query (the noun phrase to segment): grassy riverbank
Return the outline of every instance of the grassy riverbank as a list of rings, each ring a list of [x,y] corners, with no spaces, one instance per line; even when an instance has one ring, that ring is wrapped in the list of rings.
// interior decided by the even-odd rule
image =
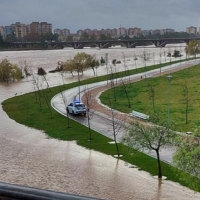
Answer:
[[[110,139],[92,130],[92,141],[88,142],[89,135],[88,128],[70,119],[70,123],[71,129],[67,128],[67,118],[61,115],[51,108],[52,118],[47,105],[44,98],[42,98],[41,107],[35,97],[35,93],[27,94],[11,98],[7,100],[2,103],[4,111],[6,111],[10,118],[14,119],[17,122],[36,129],[44,131],[49,137],[55,138],[60,140],[71,141],[76,141],[78,145],[80,145],[86,148],[95,150],[112,156],[116,154],[116,150],[114,145],[109,143]],[[120,155],[121,154],[125,155],[121,159],[133,165],[136,165],[140,170],[144,170],[148,172],[153,175],[157,175],[157,160],[144,154],[137,151],[132,150],[123,144],[119,144]],[[167,177],[169,181],[170,180],[177,182],[190,188],[197,191],[200,191],[199,184],[200,184],[200,180],[167,164],[162,162],[163,175]],[[43,90],[44,96],[48,97],[49,101],[56,94],[60,92],[59,87],[51,88],[51,92],[48,90]],[[106,76],[102,76],[97,79],[95,78],[90,79],[82,81],[81,80],[81,84],[88,84],[93,82],[98,81],[106,80]],[[77,86],[77,83],[66,84],[62,89],[65,90]],[[138,69],[137,72],[133,70],[128,73],[138,73],[145,69]],[[148,70],[158,68],[161,66],[159,65],[156,66],[148,67]],[[121,73],[117,75],[124,75]]]

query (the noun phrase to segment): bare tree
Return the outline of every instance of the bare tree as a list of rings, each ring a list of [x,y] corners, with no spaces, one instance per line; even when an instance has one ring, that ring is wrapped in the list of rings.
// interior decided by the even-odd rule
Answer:
[[[125,116],[123,119],[121,115],[120,117],[120,114],[117,113],[112,107],[111,99],[109,97],[110,110],[110,114],[112,122],[111,121],[112,125],[112,128],[113,136],[115,144],[117,155],[118,158],[121,157],[119,148],[118,143],[118,141],[117,136],[121,129],[124,128],[125,124],[124,121],[125,123]]]
[[[189,90],[188,85],[185,81],[185,83],[182,87],[182,94],[183,98],[182,101],[185,105],[185,124],[188,124],[188,121],[189,107],[194,103],[195,99],[195,98],[189,94]]]
[[[41,67],[39,67],[38,70],[38,75],[43,77],[43,78],[45,81],[47,85],[47,89],[51,92],[51,90],[48,82],[46,76],[46,71]]]
[[[123,59],[123,63],[125,75],[126,77],[128,75],[129,84],[131,82],[130,78],[130,74],[128,66],[127,66],[125,61],[126,61],[125,55],[122,51]]]
[[[41,110],[42,108],[42,99],[44,100],[46,104],[50,114],[50,118],[52,119],[53,117],[50,103],[49,94],[50,93],[46,93],[48,92],[42,88],[43,83],[44,79],[43,79],[38,76],[39,77],[35,77],[33,72],[32,70],[33,86],[35,91],[36,101],[37,103],[37,95],[39,100],[39,106]]]
[[[165,47],[163,53],[164,54],[165,62],[166,64],[166,57],[167,55]]]
[[[147,88],[148,86],[148,95],[150,99],[152,102],[153,113],[155,113],[155,93],[156,95],[155,87],[149,83],[148,84]]]
[[[87,113],[86,118],[87,116],[87,122],[89,134],[89,139],[91,142],[92,138],[91,123],[92,116],[94,113],[94,102],[92,97],[92,93],[90,89],[89,91],[89,88],[86,87],[84,90],[84,92],[83,101],[87,108]]]
[[[133,59],[134,61],[136,70],[137,72],[137,61],[138,59],[135,53]]]
[[[171,61],[172,53],[170,48],[168,48],[167,58],[168,56],[170,59],[170,64],[171,66]]]
[[[68,129],[71,128],[70,123],[69,113],[68,112],[66,108],[67,108],[68,103],[66,99],[65,92],[64,92],[62,87],[60,85],[59,88],[62,100],[65,108],[67,120],[67,127]]]
[[[147,61],[149,61],[151,57],[150,53],[146,52],[144,48],[144,51],[143,51],[141,56],[140,56],[142,59],[144,63],[145,77],[146,80],[146,69],[147,63],[146,65]]]
[[[123,89],[123,90],[125,93],[128,103],[128,107],[131,108],[131,104],[130,100],[127,89],[127,83],[126,85],[123,79],[123,76],[121,79],[121,85]]]
[[[26,60],[19,62],[19,64],[21,68],[22,73],[25,74],[26,78],[28,76],[31,76],[32,73],[31,72],[30,66],[28,64]]]
[[[114,76],[113,72],[112,65],[110,65],[110,72],[111,70],[110,74],[110,78],[111,88],[113,92],[114,101],[118,100],[116,98],[116,93],[115,88],[116,90],[115,85]]]
[[[36,103],[38,98],[39,102],[39,108],[42,109],[42,105],[41,98],[42,95],[41,94],[40,88],[39,77],[35,77],[34,73],[33,72],[32,70],[33,85],[35,93],[36,101]]]
[[[49,110],[50,118],[53,119],[52,110],[52,108],[50,104],[49,92],[48,94],[46,89],[45,91],[41,86],[41,92],[46,103],[48,110]]]

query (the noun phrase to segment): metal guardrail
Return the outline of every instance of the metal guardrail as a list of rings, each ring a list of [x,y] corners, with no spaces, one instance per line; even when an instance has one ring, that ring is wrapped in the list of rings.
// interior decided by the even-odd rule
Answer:
[[[20,186],[12,184],[4,183],[0,182],[0,200],[101,200],[99,199],[93,198],[75,195],[68,194],[66,193],[56,192],[48,190],[44,190],[28,187]]]

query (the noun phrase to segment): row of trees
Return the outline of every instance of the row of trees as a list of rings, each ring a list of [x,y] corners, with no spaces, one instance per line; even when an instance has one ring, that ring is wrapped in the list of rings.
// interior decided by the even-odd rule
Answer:
[[[88,69],[92,69],[95,77],[96,75],[97,77],[97,71],[98,67],[105,64],[105,60],[102,56],[100,60],[98,60],[94,57],[96,56],[93,56],[84,52],[83,53],[79,53],[75,55],[73,59],[68,60],[64,62],[59,63],[57,64],[62,66],[62,70],[68,73],[71,73],[73,77],[74,76],[73,72],[77,72],[78,76],[80,75],[80,72],[83,76],[83,72]]]

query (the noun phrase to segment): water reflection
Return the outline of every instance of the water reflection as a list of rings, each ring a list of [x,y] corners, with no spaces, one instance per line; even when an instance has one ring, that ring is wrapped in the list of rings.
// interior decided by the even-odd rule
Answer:
[[[79,146],[74,142],[59,141],[54,139],[48,139],[45,134],[40,131],[26,127],[17,123],[8,117],[1,107],[0,110],[0,119],[1,123],[0,136],[0,181],[5,182],[45,189],[49,189],[59,191],[113,200],[153,199],[157,200],[166,199],[178,199],[182,200],[195,199],[200,199],[200,194],[183,187],[176,183],[164,180],[160,182],[146,172],[140,171],[136,168],[130,168],[122,161],[95,151],[85,149]],[[10,52],[0,52],[0,59],[5,57],[14,61],[26,60],[34,65],[35,68],[42,65],[49,69],[56,65],[56,60],[61,60],[66,57],[66,53],[69,53],[68,57],[72,56],[78,51],[70,50],[56,50],[54,51]],[[32,86],[31,77],[17,83],[5,84],[0,84],[0,102],[6,99],[14,96],[23,94],[32,90]],[[48,76],[51,86],[59,84],[60,74],[53,74]],[[76,77],[66,76],[65,79],[66,82],[76,81]],[[115,50],[111,50],[109,54],[114,56],[118,55]],[[90,53],[97,54],[97,50],[90,50]],[[132,55],[132,51],[128,50],[126,55]],[[99,50],[99,56],[105,54]],[[92,76],[90,72],[86,73],[88,77]]]

